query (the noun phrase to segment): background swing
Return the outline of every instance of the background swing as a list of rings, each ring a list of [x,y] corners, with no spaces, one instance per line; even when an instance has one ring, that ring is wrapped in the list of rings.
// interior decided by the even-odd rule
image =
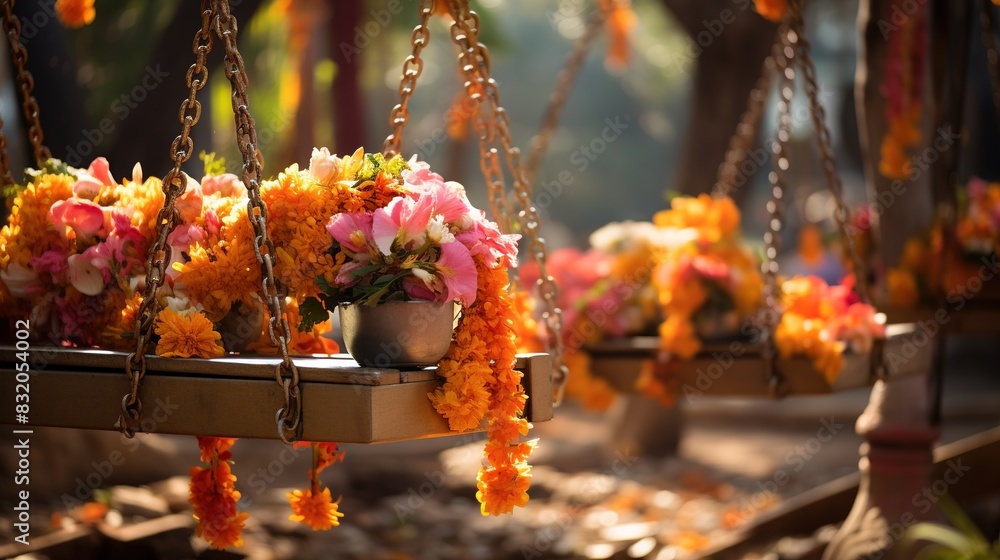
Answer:
[[[182,102],[178,116],[183,128],[170,149],[174,167],[164,180],[165,201],[159,217],[158,236],[148,256],[146,294],[139,318],[137,353],[33,346],[30,357],[32,406],[27,425],[111,430],[116,426],[129,436],[140,431],[152,433],[197,434],[268,439],[376,443],[452,435],[446,420],[436,412],[426,396],[442,383],[433,369],[406,371],[360,367],[348,356],[292,358],[288,353],[289,325],[282,317],[283,307],[270,262],[274,251],[264,226],[267,214],[259,195],[261,168],[254,124],[248,110],[246,72],[236,44],[237,26],[226,1],[202,1],[202,25],[192,44],[196,59],[186,76],[190,96]],[[180,169],[195,151],[190,133],[202,113],[196,94],[207,82],[206,55],[211,50],[213,33],[226,44],[226,75],[233,87],[232,101],[243,165],[242,178],[251,194],[258,255],[263,272],[265,295],[272,319],[268,329],[281,355],[277,358],[244,355],[214,359],[168,358],[146,355],[156,310],[155,289],[162,284],[170,254],[165,238],[180,216],[174,204],[184,187]],[[498,152],[486,144],[499,135],[523,208],[518,218],[531,243],[530,254],[544,266],[546,246],[537,234],[538,216],[530,202],[530,189],[520,170],[519,155],[510,138],[495,82],[489,76],[489,54],[477,38],[478,18],[464,2],[450,2],[451,13],[460,15],[451,27],[451,37],[460,50],[459,66],[467,78],[466,89],[479,106],[483,97],[490,105],[495,124],[476,114],[484,169],[493,202],[503,198],[504,187]],[[518,355],[516,368],[524,374],[522,383],[529,398],[524,415],[530,423],[550,420],[562,378],[557,349],[554,360],[547,354]],[[392,110],[393,133],[386,139],[386,153],[396,152],[409,114],[407,104],[421,70],[420,52],[430,38],[427,24],[433,12],[430,1],[420,6],[420,24],[413,30],[413,53],[404,64],[400,103]],[[14,55],[37,164],[41,167],[48,157],[37,120],[38,108],[31,94],[32,79],[23,66],[27,54],[20,42],[18,21],[10,16],[10,2],[5,2],[7,28]],[[12,369],[19,360],[16,346],[0,347],[0,364]],[[142,416],[168,404],[180,413],[159,419]],[[494,214],[506,228],[513,221],[503,204],[494,205]],[[556,286],[545,276],[542,287],[554,303]],[[132,387],[121,397],[124,370]],[[557,308],[546,314],[550,321],[560,320]]]

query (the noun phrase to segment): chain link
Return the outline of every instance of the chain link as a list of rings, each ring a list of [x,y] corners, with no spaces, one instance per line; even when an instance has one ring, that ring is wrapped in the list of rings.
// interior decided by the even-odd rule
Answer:
[[[730,139],[723,163],[720,164],[717,174],[717,180],[713,188],[713,197],[720,198],[730,196],[737,188],[736,182],[739,175],[741,165],[746,159],[750,147],[756,139],[758,127],[768,95],[775,70],[775,58],[781,48],[781,41],[776,41],[773,47],[772,52],[762,63],[761,74],[748,97],[747,105],[734,134]]]
[[[592,15],[582,36],[577,39],[571,52],[567,55],[564,68],[560,73],[554,90],[550,96],[539,133],[532,139],[528,161],[525,170],[525,175],[528,181],[533,182],[536,177],[538,168],[547,152],[552,135],[557,127],[561,115],[573,86],[587,56],[590,46],[599,34],[608,17],[608,10],[601,8],[597,8]]]
[[[804,78],[804,87],[810,106],[810,112],[814,125],[823,170],[829,190],[834,198],[836,206],[834,217],[842,240],[847,250],[847,255],[854,268],[855,282],[854,289],[861,301],[867,304],[871,303],[867,287],[869,281],[867,267],[857,249],[854,236],[850,235],[848,227],[851,217],[851,213],[844,200],[842,183],[838,171],[832,146],[830,130],[826,123],[825,109],[819,99],[819,89],[816,78],[815,68],[810,56],[811,46],[805,35],[805,26],[802,11],[802,0],[789,0],[789,11],[790,43],[798,43],[799,62]]]
[[[174,165],[163,180],[164,203],[156,218],[156,236],[150,248],[146,265],[146,276],[144,296],[137,314],[136,328],[136,349],[127,357],[125,369],[130,385],[130,392],[123,397],[118,427],[126,437],[131,438],[140,430],[142,405],[139,395],[141,382],[146,372],[146,357],[153,334],[154,324],[159,308],[157,293],[166,276],[166,268],[172,257],[172,250],[167,241],[169,234],[180,221],[180,214],[175,204],[178,197],[182,195],[186,186],[181,167],[191,157],[194,147],[190,132],[201,116],[201,105],[195,96],[208,82],[208,71],[205,65],[207,56],[212,48],[211,21],[213,12],[207,0],[201,0],[201,27],[195,34],[192,47],[196,61],[189,69],[186,76],[186,83],[189,89],[188,96],[181,104],[178,115],[183,130],[171,143],[170,156]]]
[[[986,50],[988,67],[991,81],[995,114],[998,125],[1000,125],[1000,53],[998,53],[997,41],[994,28],[994,8],[991,0],[980,0],[980,6],[981,38]]]
[[[33,95],[34,81],[32,74],[25,68],[28,58],[27,49],[20,43],[21,27],[20,20],[12,13],[14,0],[3,0],[3,26],[10,44],[12,60],[16,69],[16,76],[22,104],[22,109],[28,128],[28,137],[32,147],[37,168],[42,168],[47,160],[51,158],[51,154],[48,148],[43,143],[44,137],[40,121],[40,112],[38,104]]]
[[[554,278],[548,274],[547,265],[548,250],[544,239],[539,235],[540,219],[537,210],[532,203],[532,189],[524,174],[519,150],[514,146],[509,129],[509,117],[500,102],[497,85],[491,76],[489,54],[484,45],[477,40],[479,21],[477,14],[468,8],[468,0],[449,0],[449,7],[455,20],[451,29],[452,40],[460,47],[459,64],[466,81],[465,86],[470,96],[478,106],[482,102],[483,93],[490,106],[495,133],[504,152],[506,161],[513,183],[514,193],[521,206],[518,216],[522,231],[529,241],[529,249],[539,268],[539,278],[538,285],[543,305],[543,316],[549,335],[548,346],[553,352],[553,378],[555,402],[560,402],[568,372],[563,360],[562,313],[557,304],[557,290]],[[489,172],[486,177],[488,184],[502,180],[495,149],[490,152]]]
[[[248,81],[244,62],[237,45],[238,26],[236,19],[230,12],[229,0],[211,0],[215,11],[214,29],[218,38],[224,42],[225,54],[225,73],[232,85],[232,102],[239,148],[242,156],[242,179],[248,191],[248,217],[255,233],[254,252],[262,271],[262,289],[269,312],[268,331],[271,342],[279,349],[282,360],[276,367],[275,378],[283,392],[283,405],[276,413],[277,433],[283,442],[290,444],[300,440],[302,431],[302,404],[298,369],[291,357],[288,348],[289,342],[292,338],[284,303],[286,291],[274,274],[276,249],[267,232],[267,210],[260,193],[260,183],[262,179],[262,166],[254,120],[250,114],[247,89]]]
[[[419,23],[413,30],[411,36],[411,53],[404,61],[402,69],[401,80],[398,90],[400,102],[391,109],[389,123],[391,131],[384,142],[383,153],[387,158],[400,152],[401,148],[402,132],[409,119],[409,101],[416,87],[417,81],[423,70],[422,52],[429,42],[430,36],[428,25],[430,18],[433,13],[433,0],[422,0],[419,9]]]
[[[777,279],[778,271],[777,257],[781,249],[781,232],[784,216],[785,173],[790,167],[787,148],[791,138],[792,124],[791,103],[794,95],[795,61],[794,35],[786,19],[779,31],[780,42],[773,57],[778,75],[778,122],[775,140],[772,144],[773,168],[768,176],[772,189],[771,197],[767,204],[769,218],[767,231],[764,236],[766,246],[762,269],[765,281],[764,290],[765,309],[761,324],[763,345],[762,354],[770,379],[768,383],[773,397],[782,397],[783,378],[776,368],[774,332],[778,325],[781,294]]]

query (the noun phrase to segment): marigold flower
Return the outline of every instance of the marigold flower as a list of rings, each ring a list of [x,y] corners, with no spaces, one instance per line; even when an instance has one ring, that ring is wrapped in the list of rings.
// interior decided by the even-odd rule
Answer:
[[[243,546],[242,532],[249,514],[237,512],[237,502],[242,496],[235,488],[236,477],[232,474],[229,459],[231,455],[229,449],[236,440],[231,438],[198,437],[202,461],[209,463],[207,467],[193,467],[190,472],[191,477],[189,498],[194,510],[194,516],[198,523],[195,530],[196,535],[205,540],[215,548],[221,550],[230,546]]]
[[[755,8],[760,15],[766,19],[776,22],[781,21],[787,10],[787,0],[754,0]]]
[[[686,317],[679,315],[670,315],[660,328],[661,347],[683,360],[691,359],[701,348],[701,342],[697,337],[693,323]]]
[[[903,308],[914,308],[919,301],[919,291],[916,279],[911,273],[904,269],[896,268],[889,268],[886,279],[890,305]]]
[[[477,500],[481,501],[481,515],[498,515],[512,513],[514,507],[524,507],[529,499],[527,492],[530,482],[529,467],[520,467],[506,466],[499,468],[491,468],[480,471],[477,477]]]
[[[200,358],[213,358],[223,356],[225,352],[221,343],[221,335],[215,331],[213,323],[200,312],[192,312],[185,316],[167,308],[161,310],[157,316],[154,328],[155,332],[159,337],[156,350],[158,355],[165,357]]]
[[[74,28],[78,28],[93,22],[96,16],[96,11],[94,7],[95,0],[57,0],[54,6],[54,8],[59,19],[66,27]]]
[[[304,490],[294,490],[287,493],[293,512],[288,519],[308,525],[314,530],[326,530],[339,525],[339,519],[345,515],[338,510],[339,502],[333,502],[329,488],[324,488],[321,492],[315,493],[310,489]]]
[[[611,70],[615,71],[623,69],[628,65],[630,56],[629,39],[631,32],[637,21],[637,17],[632,9],[630,0],[604,0],[602,7],[607,12],[605,26],[608,38],[607,52],[605,56],[605,65]]]

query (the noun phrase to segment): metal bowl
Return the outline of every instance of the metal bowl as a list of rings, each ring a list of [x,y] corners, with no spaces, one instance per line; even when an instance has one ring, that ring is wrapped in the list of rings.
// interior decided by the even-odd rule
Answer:
[[[361,366],[388,368],[416,368],[436,365],[449,349],[452,337],[456,304],[425,301],[392,301],[370,306],[353,303],[343,303],[339,305],[340,322],[347,351]]]

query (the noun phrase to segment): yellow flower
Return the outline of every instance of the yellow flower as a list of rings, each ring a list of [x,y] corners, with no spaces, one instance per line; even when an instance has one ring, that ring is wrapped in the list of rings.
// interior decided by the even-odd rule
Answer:
[[[160,311],[155,321],[155,333],[160,337],[157,346],[157,355],[165,357],[179,357],[188,358],[192,357],[207,358],[220,357],[224,355],[220,334],[214,330],[213,323],[200,312],[194,312],[187,316],[181,314],[167,308]]]
[[[74,179],[67,175],[45,174],[26,186],[24,190],[15,196],[11,204],[8,222],[0,232],[0,269],[6,270],[12,263],[28,268],[29,258],[42,254],[51,245],[62,245],[61,239],[49,219],[50,208],[55,202],[72,198]]]
[[[701,349],[701,343],[696,335],[693,323],[686,317],[678,315],[670,315],[660,328],[661,347],[683,360],[691,359]]]
[[[320,492],[314,494],[311,489],[303,490],[294,490],[287,493],[293,512],[289,517],[290,520],[307,524],[314,530],[328,530],[332,527],[339,526],[339,518],[345,517],[343,513],[338,510],[338,502],[333,502],[329,488],[325,488]]]
[[[95,0],[57,0],[54,6],[54,8],[59,19],[65,26],[72,28],[77,28],[92,23],[96,16],[96,11],[94,7]]]

